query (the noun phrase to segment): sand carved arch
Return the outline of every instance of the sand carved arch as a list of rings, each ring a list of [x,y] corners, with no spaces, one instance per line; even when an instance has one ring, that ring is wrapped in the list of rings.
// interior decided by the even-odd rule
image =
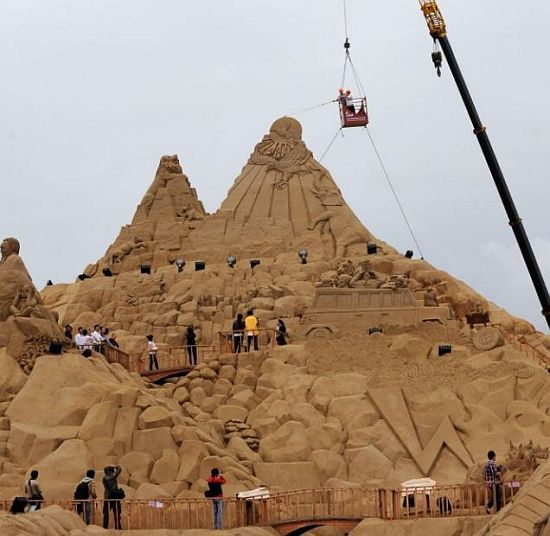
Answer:
[[[383,389],[370,389],[367,393],[390,428],[407,450],[424,475],[428,477],[444,445],[463,463],[466,468],[470,468],[474,463],[470,453],[459,436],[448,415],[445,415],[429,442],[423,447],[420,442],[413,419],[401,388],[385,388]]]

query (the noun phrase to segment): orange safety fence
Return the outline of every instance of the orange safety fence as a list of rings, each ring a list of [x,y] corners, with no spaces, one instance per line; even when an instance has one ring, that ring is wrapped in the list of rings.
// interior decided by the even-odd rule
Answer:
[[[272,493],[266,498],[243,499],[223,498],[223,528],[235,528],[243,526],[274,526],[305,521],[340,520],[360,520],[364,518],[375,518],[391,520],[418,518],[436,518],[452,516],[470,516],[487,514],[486,507],[492,497],[500,496],[501,508],[514,501],[521,486],[519,481],[489,488],[483,484],[473,484],[393,489],[335,488],[300,490],[286,492]],[[60,500],[44,500],[42,506],[58,505],[68,510],[77,511],[77,504],[89,503],[91,507],[91,520],[93,524],[102,525],[105,503],[120,504],[121,529],[146,529],[169,528],[186,529],[213,528],[212,499],[167,499],[163,498],[115,501],[94,500],[88,501]],[[12,500],[0,500],[0,510],[9,510]],[[113,509],[108,504],[110,527],[114,527]],[[494,504],[491,513],[496,513]]]
[[[209,358],[218,355],[215,345],[197,345],[195,346],[181,346],[164,348],[160,348],[157,353],[157,360],[160,371],[173,370],[189,369],[198,364],[205,362]],[[146,351],[138,354],[129,354],[119,349],[105,346],[105,356],[108,362],[113,363],[118,363],[131,372],[137,372],[142,375],[147,376],[152,371],[149,371],[149,359]],[[191,354],[196,355],[196,363],[192,363]]]

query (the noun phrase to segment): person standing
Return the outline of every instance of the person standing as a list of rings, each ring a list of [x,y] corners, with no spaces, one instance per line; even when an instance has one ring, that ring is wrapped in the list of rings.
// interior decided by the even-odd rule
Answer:
[[[501,477],[503,469],[502,466],[497,465],[495,459],[496,459],[496,455],[494,451],[490,450],[487,455],[488,460],[485,464],[484,471],[485,482],[487,489],[489,499],[485,509],[489,514],[493,506],[495,506],[497,512],[502,508],[502,482]]]
[[[38,477],[39,473],[37,470],[32,470],[29,478],[25,484],[25,494],[27,498],[30,507],[29,511],[39,510],[44,499],[42,490],[38,481]]]
[[[76,506],[77,513],[81,515],[88,526],[92,523],[92,503],[91,501],[97,498],[94,481],[95,475],[95,470],[91,469],[87,471],[86,475],[77,486],[74,495],[74,500],[77,501]]]
[[[286,339],[286,332],[287,334],[286,326],[284,322],[280,317],[277,321],[276,332],[276,341],[278,345],[285,345],[287,344]]]
[[[258,342],[259,332],[258,328],[259,326],[259,321],[253,313],[253,309],[247,310],[247,315],[244,321],[245,323],[245,330],[247,338],[247,351],[250,352],[251,351],[252,343],[254,344],[254,350],[257,351],[259,350],[259,346]]]
[[[240,353],[242,348],[243,339],[244,337],[245,323],[243,319],[243,314],[239,313],[236,318],[232,325],[233,347],[235,353]]]
[[[197,354],[196,337],[196,333],[195,333],[192,325],[189,325],[186,332],[185,336],[186,342],[186,347],[188,354],[189,359],[189,363],[192,367],[197,365]]]
[[[149,361],[149,370],[152,371],[154,365],[157,371],[159,368],[157,356],[158,352],[158,348],[153,339],[153,335],[146,335],[147,342],[147,346]]]
[[[83,349],[83,345],[84,341],[83,337],[83,328],[78,326],[77,331],[77,332],[74,338],[74,343],[77,349]]]
[[[125,495],[123,490],[119,488],[117,479],[122,470],[120,466],[105,466],[104,471],[103,483],[104,489],[103,520],[103,528],[109,528],[109,510],[113,513],[115,531],[121,529],[121,511],[122,507],[121,502]]]
[[[218,468],[213,468],[207,482],[208,482],[209,489],[207,493],[207,497],[212,498],[213,514],[213,521],[214,529],[222,529],[223,509],[223,492],[222,485],[226,483],[225,479],[221,474]]]
[[[68,339],[71,343],[72,345],[73,341],[73,329],[71,325],[69,324],[68,323],[65,327],[64,331],[64,335],[66,339]]]

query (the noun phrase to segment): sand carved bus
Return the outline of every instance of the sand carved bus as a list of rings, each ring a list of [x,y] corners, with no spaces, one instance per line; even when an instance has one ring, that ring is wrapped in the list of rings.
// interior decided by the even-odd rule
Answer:
[[[455,325],[456,323],[449,307],[445,305],[439,306],[422,306],[418,304],[412,292],[407,288],[390,289],[345,288],[318,287],[315,292],[311,306],[306,310],[301,319],[303,334],[309,337],[325,337],[337,332],[367,332],[371,329],[381,327],[385,325],[416,325],[425,322],[433,322],[443,325]]]

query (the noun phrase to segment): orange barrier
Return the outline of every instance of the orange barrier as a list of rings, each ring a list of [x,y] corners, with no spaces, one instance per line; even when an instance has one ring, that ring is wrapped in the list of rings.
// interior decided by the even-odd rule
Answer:
[[[223,498],[223,528],[236,528],[244,526],[273,526],[282,534],[289,532],[291,527],[304,526],[313,522],[320,525],[355,522],[368,518],[395,520],[415,518],[484,515],[491,492],[495,496],[495,491],[482,484],[468,484],[449,486],[436,486],[432,488],[372,489],[357,488],[300,490],[270,494],[269,498],[249,499]],[[143,499],[120,501],[122,528],[127,530],[167,528],[188,529],[211,528],[213,524],[211,499]],[[55,500],[44,500],[43,506],[58,505],[66,509],[76,511],[78,503],[89,502],[91,506],[91,519],[94,524],[102,525],[105,501],[98,499],[93,501]],[[503,507],[513,501],[519,490],[520,482],[500,486]],[[12,500],[0,500],[0,510],[9,510]],[[113,512],[109,511],[110,527],[113,528]]]

